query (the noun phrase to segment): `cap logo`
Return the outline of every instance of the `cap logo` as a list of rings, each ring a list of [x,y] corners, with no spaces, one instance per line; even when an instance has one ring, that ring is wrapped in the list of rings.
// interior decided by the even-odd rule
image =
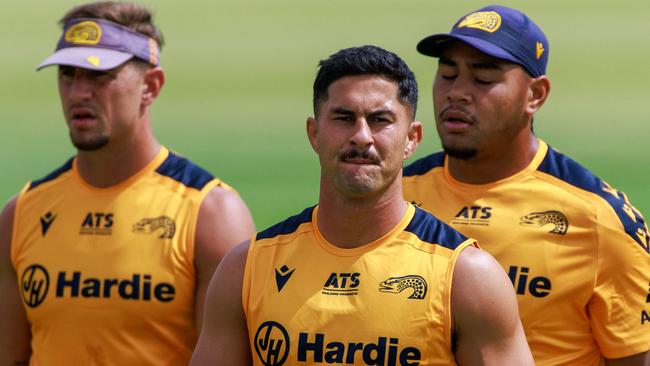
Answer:
[[[100,65],[100,61],[99,57],[95,56],[88,56],[86,59],[89,63],[96,67],[97,67]]]
[[[100,25],[93,21],[84,21],[74,25],[67,30],[65,34],[65,41],[70,43],[77,44],[95,45],[98,44],[101,38],[101,30]]]
[[[543,45],[541,42],[537,42],[536,45],[536,58],[539,60],[542,56],[545,50]]]
[[[497,13],[493,11],[488,12],[478,12],[467,15],[457,26],[457,28],[467,27],[470,28],[479,29],[491,33],[496,31],[500,28],[501,22],[501,16]]]

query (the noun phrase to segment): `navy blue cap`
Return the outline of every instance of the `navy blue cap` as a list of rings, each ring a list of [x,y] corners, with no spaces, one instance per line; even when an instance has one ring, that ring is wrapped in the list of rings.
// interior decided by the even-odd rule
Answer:
[[[460,40],[489,55],[521,65],[532,77],[545,76],[549,50],[548,40],[542,31],[530,18],[520,11],[502,6],[492,5],[480,9],[463,16],[453,27],[449,33],[435,34],[422,39],[417,46],[417,50],[424,55],[439,57],[442,51],[450,40]]]

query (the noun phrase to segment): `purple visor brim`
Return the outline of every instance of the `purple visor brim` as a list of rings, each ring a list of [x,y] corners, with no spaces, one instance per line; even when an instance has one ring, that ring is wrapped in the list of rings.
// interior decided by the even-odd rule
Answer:
[[[108,70],[119,66],[134,57],[155,66],[159,66],[159,49],[156,41],[144,35],[112,22],[100,19],[77,18],[67,23],[58,44],[55,52],[38,66],[37,70],[53,65],[65,65],[94,70]]]
[[[70,47],[68,48],[63,48],[57,51],[45,60],[37,67],[37,71],[45,67],[53,65],[62,65],[102,71],[114,69],[134,57],[132,54],[108,49],[85,47]]]

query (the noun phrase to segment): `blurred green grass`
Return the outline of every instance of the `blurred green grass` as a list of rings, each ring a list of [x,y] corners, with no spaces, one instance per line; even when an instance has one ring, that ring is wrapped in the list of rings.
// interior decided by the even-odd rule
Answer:
[[[162,62],[167,74],[167,83],[154,108],[154,127],[160,142],[187,156],[237,188],[249,205],[260,230],[318,200],[318,161],[310,149],[304,133],[304,121],[311,113],[311,86],[318,61],[339,49],[353,45],[376,44],[402,55],[418,77],[420,86],[419,119],[425,123],[425,139],[415,158],[423,156],[440,147],[432,124],[431,83],[436,61],[415,53],[416,41],[430,33],[447,31],[459,16],[487,4],[473,1],[373,0],[350,0],[308,1],[304,0],[184,1],[143,1],[153,9],[167,41],[162,53]],[[526,11],[545,31],[550,41],[549,76],[553,85],[549,101],[536,117],[536,133],[555,147],[582,163],[608,182],[626,193],[638,209],[650,216],[650,111],[647,107],[650,57],[650,41],[646,26],[650,3],[644,0],[601,1],[550,1],[541,2],[507,1],[501,3]],[[0,16],[0,96],[2,129],[0,135],[0,200],[7,200],[28,180],[42,177],[73,154],[60,110],[53,68],[36,74],[34,67],[52,51],[59,36],[58,18],[77,1],[28,1],[4,3]]]

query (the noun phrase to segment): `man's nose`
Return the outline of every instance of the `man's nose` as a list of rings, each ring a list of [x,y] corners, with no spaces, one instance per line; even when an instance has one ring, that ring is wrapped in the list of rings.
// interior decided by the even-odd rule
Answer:
[[[356,146],[364,147],[372,144],[373,140],[372,136],[372,132],[368,123],[366,119],[360,116],[356,121],[353,134],[350,139],[351,143]]]

